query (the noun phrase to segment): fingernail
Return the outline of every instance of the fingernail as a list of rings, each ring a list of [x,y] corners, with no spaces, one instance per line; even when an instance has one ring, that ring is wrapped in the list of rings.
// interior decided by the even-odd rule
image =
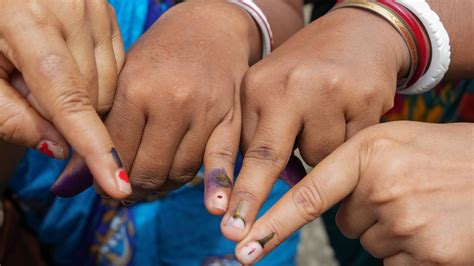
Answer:
[[[247,243],[244,247],[239,250],[237,255],[242,263],[246,264],[250,264],[254,263],[257,258],[262,254],[265,244],[269,242],[275,235],[275,233],[273,232],[261,239]]]
[[[210,202],[213,207],[220,210],[225,211],[227,210],[228,202],[228,192],[230,193],[232,186],[232,182],[226,172],[223,168],[219,168],[211,170],[207,176],[206,183],[206,196]]]
[[[128,195],[129,194],[131,194],[132,190],[131,186],[127,172],[123,169],[123,164],[117,151],[114,147],[112,148],[111,148],[110,152],[118,168],[115,173],[115,178],[116,184],[119,190],[124,193]]]
[[[84,163],[79,164],[74,169],[68,170],[61,175],[56,181],[51,188],[51,192],[57,196],[62,197],[71,197],[76,195],[80,193],[90,187],[93,183],[93,179],[92,175],[87,167]]]
[[[261,245],[256,241],[252,241],[243,246],[238,252],[237,256],[242,264],[252,264],[262,253],[263,249]]]
[[[115,177],[116,183],[119,190],[124,193],[128,195],[129,193],[130,195],[132,191],[128,175],[125,170],[121,169],[118,169],[116,172]]]
[[[59,145],[51,141],[47,140],[41,140],[36,149],[40,152],[52,158],[58,159],[61,160],[65,159],[64,156],[64,149]]]
[[[241,201],[238,206],[236,210],[232,216],[230,217],[229,218],[226,225],[231,226],[232,226],[241,230],[244,230],[245,228],[245,221],[241,215],[241,213],[243,205],[243,201]]]
[[[228,198],[226,194],[221,192],[217,193],[216,192],[215,199],[214,197],[211,201],[212,206],[217,209],[221,210],[225,212],[227,210],[228,202]]]

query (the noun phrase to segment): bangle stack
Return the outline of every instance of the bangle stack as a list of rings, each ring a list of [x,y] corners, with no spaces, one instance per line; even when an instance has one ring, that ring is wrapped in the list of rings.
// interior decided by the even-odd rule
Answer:
[[[228,2],[235,4],[239,6],[247,12],[252,17],[259,27],[262,41],[262,58],[268,55],[272,51],[273,41],[273,36],[272,32],[271,27],[264,13],[258,6],[258,5],[253,2],[253,0],[228,0]]]
[[[422,93],[430,90],[438,84],[447,71],[450,61],[450,54],[449,37],[438,16],[430,8],[425,0],[381,0],[377,1],[363,0],[347,0],[343,1],[339,0],[334,9],[346,7],[354,7],[368,10],[377,14],[389,22],[400,34],[403,38],[408,48],[410,56],[410,68],[407,76],[397,82],[397,86],[399,93],[408,94],[413,94]]]

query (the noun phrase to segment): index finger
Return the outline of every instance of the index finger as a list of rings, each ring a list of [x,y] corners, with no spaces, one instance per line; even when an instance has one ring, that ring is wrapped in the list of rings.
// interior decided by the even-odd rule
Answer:
[[[237,245],[236,252],[237,257],[243,264],[252,264],[275,248],[292,234],[308,223],[314,220],[331,207],[340,201],[351,193],[357,185],[359,178],[359,161],[358,146],[354,141],[350,141],[338,148],[313,169],[307,176],[289,191],[269,210],[258,220],[254,224],[246,238]]]
[[[107,130],[93,107],[89,98],[87,89],[89,85],[85,81],[58,28],[51,26],[39,26],[34,23],[25,23],[18,26],[22,29],[12,32],[7,32],[6,38],[15,58],[9,58],[16,63],[33,95],[40,105],[45,111],[48,119],[53,122],[56,127],[79,155],[84,158],[96,181],[106,193],[115,198],[123,198],[131,193],[131,187],[124,169]],[[31,40],[35,40],[35,45],[30,44]]]

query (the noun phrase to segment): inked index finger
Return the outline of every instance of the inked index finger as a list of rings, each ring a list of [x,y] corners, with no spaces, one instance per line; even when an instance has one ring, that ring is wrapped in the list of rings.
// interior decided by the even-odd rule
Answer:
[[[237,257],[243,264],[252,264],[274,249],[282,242],[303,226],[319,217],[324,212],[347,196],[352,192],[358,183],[359,177],[359,162],[358,145],[352,142],[348,142],[340,147],[327,157],[319,164],[302,180],[289,191],[269,210],[258,220],[254,224],[246,238],[237,245],[236,252]]]
[[[88,83],[84,80],[74,59],[70,53],[59,29],[52,26],[39,26],[35,23],[20,24],[20,32],[8,32],[6,38],[15,58],[9,58],[12,62],[16,62],[31,92],[50,120],[72,146],[78,154],[84,158],[96,181],[106,193],[115,198],[123,198],[132,192],[127,173],[124,169],[107,130],[92,105],[88,93]],[[31,40],[35,40],[35,46],[30,45]]]

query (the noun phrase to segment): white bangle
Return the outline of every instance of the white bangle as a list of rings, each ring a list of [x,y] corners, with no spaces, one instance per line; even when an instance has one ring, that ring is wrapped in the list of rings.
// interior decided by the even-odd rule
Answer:
[[[273,36],[272,32],[271,27],[265,15],[261,9],[251,0],[228,0],[228,2],[235,4],[239,6],[245,10],[255,21],[260,28],[262,43],[262,58],[268,55],[272,50],[273,40]]]
[[[441,80],[449,68],[451,52],[450,51],[450,42],[448,34],[439,17],[430,7],[425,0],[396,0],[396,2],[402,5],[414,14],[416,15],[423,25],[428,34],[431,46],[431,61],[427,70],[412,86],[398,92],[404,94],[419,94],[430,90],[436,86]]]

